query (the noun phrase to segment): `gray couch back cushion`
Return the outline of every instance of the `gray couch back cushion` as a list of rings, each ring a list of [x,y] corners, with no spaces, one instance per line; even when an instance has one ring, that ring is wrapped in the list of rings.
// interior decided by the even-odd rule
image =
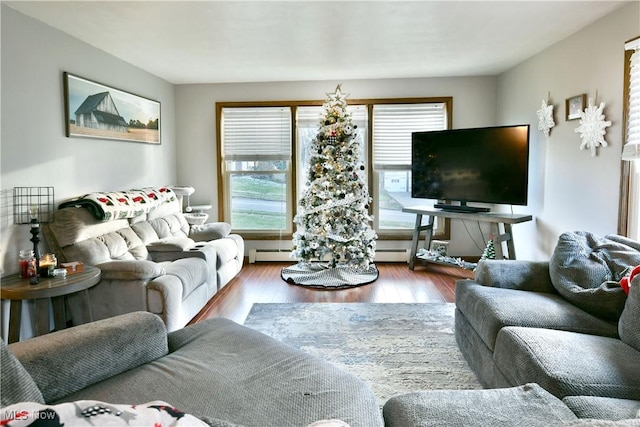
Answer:
[[[136,312],[94,322],[32,339],[11,344],[9,348],[31,376],[41,391],[45,402],[52,403],[70,394],[134,368],[155,360],[167,354],[168,348],[165,325],[158,316],[147,312]],[[65,338],[70,334],[74,335],[74,346],[70,347]],[[52,371],[49,366],[64,367]],[[137,325],[135,329],[130,328],[132,324]]]
[[[631,284],[628,297],[623,311],[618,324],[618,330],[621,340],[630,346],[640,351],[640,274],[634,278]]]
[[[86,208],[69,207],[56,211],[53,216],[53,222],[49,223],[44,227],[46,239],[51,249],[58,257],[59,261],[78,261],[93,265],[112,260],[131,260],[148,259],[149,255],[145,245],[129,226],[129,222],[125,219],[109,221],[96,220]]]
[[[30,402],[45,403],[43,396],[33,379],[11,352],[9,352],[4,340],[0,340],[0,369],[1,387],[0,394],[2,407],[14,404],[20,402]]]
[[[640,243],[619,236],[609,235],[601,238],[589,232],[579,231],[563,233],[560,237],[549,264],[550,275],[553,285],[562,296],[578,307],[596,316],[609,320],[617,321],[624,307],[625,301],[625,295],[618,283],[630,266],[640,265]]]

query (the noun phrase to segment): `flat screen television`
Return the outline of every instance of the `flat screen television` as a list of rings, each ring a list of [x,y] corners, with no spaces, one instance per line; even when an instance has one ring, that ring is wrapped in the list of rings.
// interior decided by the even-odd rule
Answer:
[[[529,136],[529,125],[515,125],[412,133],[412,198],[432,199],[445,202],[436,204],[438,208],[463,211],[488,211],[488,208],[467,206],[467,202],[474,202],[490,204],[526,205],[528,192]],[[453,205],[449,202],[460,202]]]

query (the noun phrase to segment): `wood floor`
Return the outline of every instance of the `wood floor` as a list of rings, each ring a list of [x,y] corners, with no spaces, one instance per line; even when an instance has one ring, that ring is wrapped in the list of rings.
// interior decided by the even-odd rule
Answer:
[[[417,265],[412,272],[406,263],[378,263],[379,277],[374,283],[353,288],[334,290],[313,289],[290,284],[281,279],[280,274],[282,268],[292,264],[260,262],[253,264],[245,264],[239,275],[218,292],[190,323],[194,323],[213,317],[222,317],[231,319],[239,323],[243,323],[253,303],[297,303],[301,302],[386,303],[454,302],[455,280],[473,277],[473,272],[457,268],[432,264]]]

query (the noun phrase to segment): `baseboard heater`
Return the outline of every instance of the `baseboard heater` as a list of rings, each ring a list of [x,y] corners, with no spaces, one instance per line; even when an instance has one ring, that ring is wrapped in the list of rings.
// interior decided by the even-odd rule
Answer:
[[[284,262],[288,261],[295,262],[295,260],[290,257],[291,250],[271,249],[249,249],[249,263],[264,262]],[[408,263],[410,259],[410,249],[377,249],[374,259],[374,262],[404,262]]]

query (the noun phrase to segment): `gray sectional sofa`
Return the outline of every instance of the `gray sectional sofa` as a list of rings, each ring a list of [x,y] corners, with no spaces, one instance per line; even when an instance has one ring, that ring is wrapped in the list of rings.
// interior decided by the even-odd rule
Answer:
[[[634,265],[640,265],[640,243],[615,235],[600,237],[585,232],[563,233],[549,262],[493,260],[480,261],[473,280],[461,280],[456,283],[455,335],[461,351],[486,390],[452,391],[442,390],[420,391],[391,398],[383,408],[385,425],[389,427],[448,426],[516,426],[539,427],[572,425],[605,426],[640,426],[640,275],[632,280],[628,298],[619,285],[619,281]]]
[[[81,421],[80,410],[87,406],[86,400],[100,402],[100,407],[112,404],[142,404],[160,400],[213,426],[222,427],[303,427],[320,420],[339,419],[354,427],[380,427],[383,423],[376,398],[365,383],[328,363],[279,342],[265,335],[226,319],[213,318],[167,334],[163,321],[149,312],[135,312],[67,329],[9,345],[1,342],[1,392],[2,406],[25,410],[26,406],[18,402],[34,402],[45,403],[54,410],[66,402],[75,402],[79,419],[67,421],[65,425],[78,425]],[[99,425],[100,418],[95,418],[93,425]]]
[[[180,202],[170,188],[161,187],[106,193],[92,193],[64,203],[53,215],[53,221],[43,227],[46,242],[61,262],[78,261],[99,267],[102,271],[101,282],[89,290],[93,319],[97,320],[139,310],[151,312],[160,315],[170,332],[183,327],[203,308],[213,295],[229,282],[241,270],[244,260],[244,242],[241,236],[230,233],[231,225],[224,223],[211,223],[190,227],[181,211]]]
[[[630,266],[640,265],[640,243],[616,236],[597,237],[587,232],[563,233],[550,262],[508,261],[487,261],[479,263],[474,280],[461,280],[456,285],[456,337],[460,348],[484,387],[508,387],[534,382],[559,398],[576,395],[587,395],[640,400],[640,347],[631,336],[622,334],[623,327],[633,328],[620,319],[624,309],[626,319],[640,318],[640,307],[631,306],[618,283]],[[637,319],[633,336],[640,334]]]
[[[630,266],[640,265],[640,243],[617,236],[600,237],[584,232],[562,234],[550,262],[492,260],[480,262],[473,280],[462,280],[456,283],[456,338],[462,352],[483,385],[488,388],[511,387],[534,382],[557,397],[572,402],[589,401],[591,406],[607,402],[606,398],[613,398],[640,401],[640,277],[634,278],[628,298],[618,284]]]

